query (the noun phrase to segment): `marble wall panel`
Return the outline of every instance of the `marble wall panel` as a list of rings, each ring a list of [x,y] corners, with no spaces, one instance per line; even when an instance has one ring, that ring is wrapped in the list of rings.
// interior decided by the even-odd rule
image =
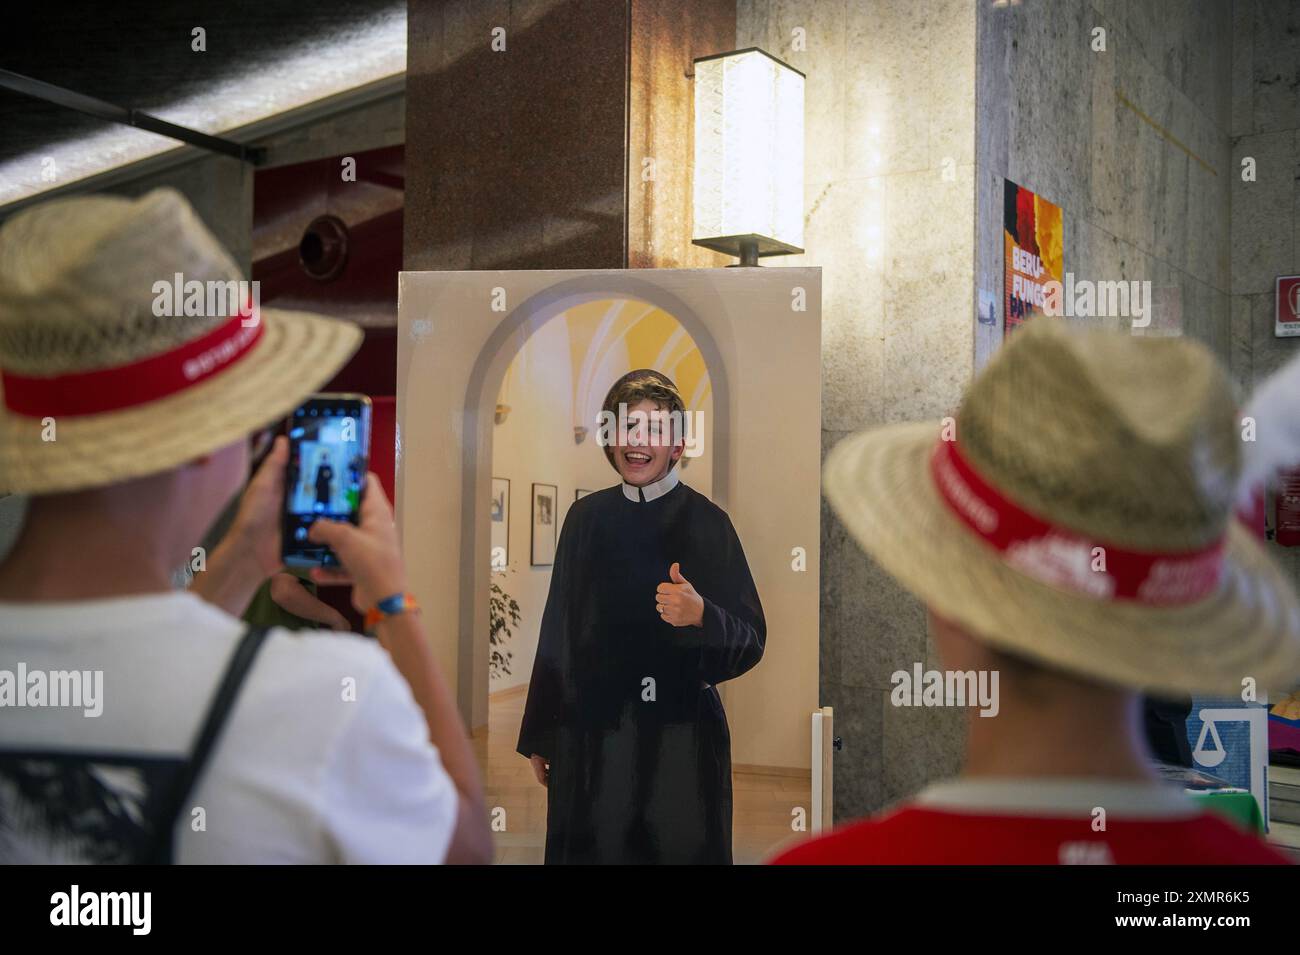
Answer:
[[[779,263],[823,267],[823,445],[827,448],[856,429],[888,422],[936,416],[949,411],[973,370],[975,155],[975,8],[966,0],[903,4],[888,0],[738,0],[736,47],[760,46],[806,72],[806,254]],[[822,524],[821,701],[836,708],[836,731],[845,744],[835,763],[838,818],[864,814],[884,806],[882,706],[888,704],[889,672],[925,658],[926,632],[924,609],[863,554],[828,508]],[[918,786],[947,767],[960,751],[957,739],[940,734],[930,747],[946,748],[944,760],[913,754],[909,780]],[[796,49],[797,28],[801,28],[807,45]]]

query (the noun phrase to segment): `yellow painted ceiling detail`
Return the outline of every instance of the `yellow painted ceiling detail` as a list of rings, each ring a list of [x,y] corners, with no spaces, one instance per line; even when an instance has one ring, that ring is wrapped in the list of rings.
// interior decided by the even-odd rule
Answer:
[[[627,348],[629,368],[660,366],[659,370],[674,380],[689,407],[692,401],[703,401],[711,390],[705,363],[694,341],[670,313],[638,300],[624,299],[603,299],[584,303],[562,312],[568,333],[574,392],[574,407],[579,415],[587,401],[599,402],[611,382],[581,381],[588,369],[597,368],[613,348],[623,345]],[[499,401],[503,401],[517,363],[523,359],[528,347],[526,343],[512,361],[503,379]],[[665,360],[660,360],[669,344]]]

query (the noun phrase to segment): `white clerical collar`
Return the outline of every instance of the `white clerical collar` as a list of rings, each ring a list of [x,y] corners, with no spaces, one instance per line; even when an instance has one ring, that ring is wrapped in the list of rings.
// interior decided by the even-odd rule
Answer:
[[[1195,815],[1198,809],[1176,785],[1158,781],[1145,782],[1091,778],[982,778],[960,777],[927,786],[915,798],[913,803],[928,808],[991,814],[1036,815],[1089,814],[1097,805],[1124,817],[1172,818]]]
[[[665,495],[671,491],[678,485],[680,478],[678,468],[674,465],[665,477],[656,482],[639,487],[630,485],[625,482],[621,485],[624,496],[632,502],[649,502]]]

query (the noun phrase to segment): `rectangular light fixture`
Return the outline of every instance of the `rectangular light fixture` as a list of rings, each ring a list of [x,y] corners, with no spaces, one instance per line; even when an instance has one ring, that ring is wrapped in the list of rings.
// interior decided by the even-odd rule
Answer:
[[[741,265],[757,265],[757,257],[803,252],[804,135],[804,74],[760,49],[752,48],[694,60],[695,141],[692,243],[741,258]]]

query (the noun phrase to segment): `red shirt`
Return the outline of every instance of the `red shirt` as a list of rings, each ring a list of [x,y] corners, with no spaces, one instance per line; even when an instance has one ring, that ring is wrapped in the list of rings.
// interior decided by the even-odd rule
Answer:
[[[1042,804],[995,808],[987,805],[965,808],[948,800],[941,804],[910,803],[876,817],[854,823],[791,848],[772,860],[773,864],[802,865],[883,864],[1033,864],[1105,863],[1124,864],[1289,864],[1287,859],[1255,836],[1211,814],[1191,810],[1151,815],[1138,811],[1128,816],[1122,810],[1129,807],[1116,799],[1105,820],[1105,831],[1093,831],[1095,814],[1086,810],[1052,812]],[[1107,806],[1105,793],[1085,793],[1096,798],[1094,805]]]

